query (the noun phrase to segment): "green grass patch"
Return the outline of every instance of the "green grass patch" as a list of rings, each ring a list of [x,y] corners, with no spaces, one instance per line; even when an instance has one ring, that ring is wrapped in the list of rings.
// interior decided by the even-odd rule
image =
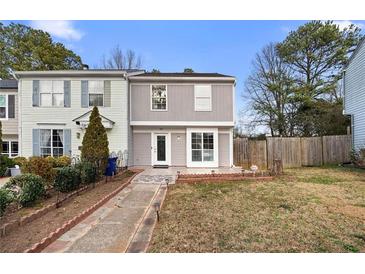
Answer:
[[[301,182],[317,184],[322,184],[329,185],[337,183],[343,181],[339,178],[336,178],[328,176],[321,175],[317,175],[315,176],[303,177],[299,179]]]

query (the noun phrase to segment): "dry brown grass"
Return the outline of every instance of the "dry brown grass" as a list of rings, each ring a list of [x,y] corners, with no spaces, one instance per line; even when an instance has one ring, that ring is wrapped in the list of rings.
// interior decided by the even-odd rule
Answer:
[[[170,187],[161,213],[161,219],[156,228],[148,252],[365,252],[365,171],[335,167],[324,168],[304,168],[287,170],[285,175],[271,182],[231,182],[188,184],[183,184]]]

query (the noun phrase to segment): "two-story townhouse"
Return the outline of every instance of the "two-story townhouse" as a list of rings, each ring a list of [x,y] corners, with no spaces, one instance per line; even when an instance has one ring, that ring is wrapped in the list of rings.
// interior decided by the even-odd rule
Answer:
[[[119,70],[86,70],[54,71],[23,71],[15,72],[19,82],[19,147],[21,155],[26,157],[33,156],[55,156],[66,155],[73,156],[80,155],[83,136],[88,123],[90,114],[93,106],[98,106],[102,118],[102,122],[107,131],[110,152],[124,152],[128,150],[128,132],[129,128],[128,121],[128,75],[138,72]]]
[[[199,167],[216,167],[223,166],[228,167],[233,165],[233,143],[235,77],[214,73],[145,73],[129,77],[130,85],[130,123],[131,127],[130,142],[130,152],[129,165],[138,166],[176,166]]]
[[[18,156],[18,118],[18,85],[16,80],[0,80],[0,120],[2,124],[2,154],[6,155],[10,157],[14,157]]]
[[[365,149],[365,39],[362,39],[350,58],[343,72],[342,87],[344,94],[344,114],[351,116],[351,129],[353,145],[354,149],[358,150],[361,149]]]

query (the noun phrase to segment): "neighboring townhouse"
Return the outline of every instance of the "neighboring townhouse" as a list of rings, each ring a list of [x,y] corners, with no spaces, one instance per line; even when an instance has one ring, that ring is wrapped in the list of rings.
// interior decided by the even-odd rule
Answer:
[[[234,108],[235,77],[214,73],[145,73],[129,77],[130,85],[130,123],[131,127],[130,138],[129,165],[138,166],[176,166],[199,167],[229,167],[233,165],[233,142]]]
[[[19,151],[18,140],[18,85],[16,80],[0,80],[0,120],[2,124],[2,154],[10,157],[14,157],[18,156]]]
[[[351,129],[353,141],[353,147],[357,150],[365,148],[365,39],[363,39],[358,46],[352,55],[343,73],[343,81],[342,86],[344,93],[344,115],[351,115]]]
[[[110,152],[128,152],[128,74],[139,73],[135,71],[113,70],[87,70],[53,71],[21,71],[15,73],[19,81],[19,148],[21,156],[55,156],[68,155],[73,157],[80,155],[83,136],[89,121],[89,117],[93,106],[98,106],[102,118],[102,122],[107,131]]]

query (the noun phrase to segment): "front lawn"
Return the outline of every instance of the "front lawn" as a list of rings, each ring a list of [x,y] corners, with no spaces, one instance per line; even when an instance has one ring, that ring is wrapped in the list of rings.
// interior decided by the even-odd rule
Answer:
[[[260,182],[228,182],[212,183],[180,184],[170,187],[161,212],[161,219],[156,227],[148,252],[365,252],[365,172],[361,170],[349,169],[338,167],[314,168],[287,169],[285,175],[272,181]]]

